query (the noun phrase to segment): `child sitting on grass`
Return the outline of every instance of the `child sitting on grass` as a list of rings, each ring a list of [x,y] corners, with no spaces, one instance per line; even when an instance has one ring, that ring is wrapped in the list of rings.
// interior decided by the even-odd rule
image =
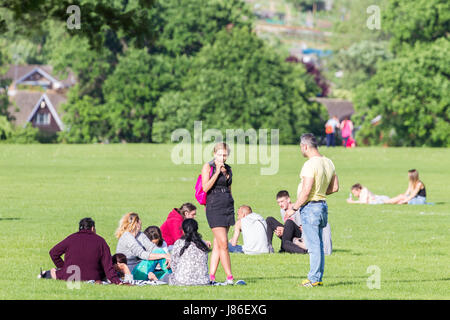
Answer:
[[[163,278],[167,275],[171,273],[170,266],[170,259],[160,259],[158,260],[143,260],[139,262],[137,266],[133,270],[132,275],[134,280],[160,280],[164,281]],[[152,253],[166,254],[170,257],[168,252],[167,245],[164,241],[159,227],[155,226],[149,226],[144,232],[148,239],[153,242],[156,246]],[[157,269],[158,264],[160,268],[158,271]]]

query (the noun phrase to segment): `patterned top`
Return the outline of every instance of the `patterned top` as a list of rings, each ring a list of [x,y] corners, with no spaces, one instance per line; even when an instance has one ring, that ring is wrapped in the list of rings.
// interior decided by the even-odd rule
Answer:
[[[172,272],[169,276],[169,285],[178,285],[182,286],[199,285],[209,285],[208,264],[208,253],[201,250],[193,243],[184,251],[183,255],[180,256],[180,250],[184,247],[185,241],[184,239],[180,239],[175,242],[172,250],[171,265]]]

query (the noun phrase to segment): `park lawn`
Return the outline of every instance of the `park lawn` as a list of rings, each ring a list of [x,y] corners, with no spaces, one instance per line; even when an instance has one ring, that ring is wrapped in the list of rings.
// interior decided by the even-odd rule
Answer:
[[[232,253],[232,267],[235,278],[245,280],[248,285],[231,287],[183,287],[155,286],[139,287],[104,286],[82,283],[79,289],[70,289],[65,282],[36,279],[40,267],[47,269],[54,267],[47,253],[55,244],[77,230],[79,219],[91,216],[96,222],[97,233],[106,239],[113,254],[117,243],[114,232],[122,215],[130,211],[138,212],[143,221],[143,226],[161,225],[172,208],[180,206],[184,202],[196,202],[193,195],[195,181],[201,169],[201,164],[175,165],[171,159],[171,151],[174,145],[122,144],[118,145],[0,145],[0,273],[0,299],[256,299],[449,299],[450,275],[449,265],[450,187],[450,150],[442,148],[358,148],[351,150],[321,147],[320,151],[334,161],[341,186],[340,192],[329,197],[328,201],[334,253],[326,257],[324,287],[310,289],[299,287],[301,280],[305,278],[309,269],[309,255],[269,254],[253,256]],[[233,164],[233,194],[236,206],[247,204],[263,216],[281,217],[274,198],[278,190],[285,189],[295,196],[299,179],[298,175],[305,160],[296,146],[280,146],[280,166],[277,174],[268,176],[260,175],[260,168],[267,165]],[[351,185],[359,181],[375,193],[391,196],[404,192],[407,186],[407,169],[416,168],[427,189],[428,200],[436,204],[419,206],[395,205],[352,205],[345,203]],[[197,219],[204,239],[213,240],[207,224],[203,206],[198,206]],[[380,271],[380,288],[369,288],[371,274],[369,266]],[[224,274],[220,266],[217,279],[223,282]],[[280,241],[274,236],[274,248],[279,249]]]

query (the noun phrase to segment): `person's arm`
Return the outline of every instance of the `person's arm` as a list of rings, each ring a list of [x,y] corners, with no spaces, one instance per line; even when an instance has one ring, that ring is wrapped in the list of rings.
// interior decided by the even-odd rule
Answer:
[[[60,257],[66,252],[68,245],[69,240],[67,238],[62,241],[53,247],[49,252],[51,259],[57,268],[63,268],[64,266],[64,260]]]
[[[400,204],[404,204],[407,203],[416,196],[419,192],[422,186],[422,183],[419,182],[414,189],[412,189],[408,195],[405,200],[401,201]]]
[[[112,283],[116,284],[120,284],[121,282],[114,268],[112,263],[112,259],[109,246],[107,245],[106,241],[103,240],[102,246],[101,261],[104,273],[107,279]]]
[[[233,236],[230,241],[230,243],[234,246],[236,246],[238,241],[239,235],[240,237],[241,227],[241,220],[239,219],[236,223],[234,227],[234,232]]]
[[[214,174],[210,177],[211,166],[207,163],[203,166],[202,171],[202,187],[204,192],[207,192],[212,188],[218,177],[221,172],[220,168],[216,167],[216,170]]]
[[[299,209],[306,202],[311,192],[313,184],[314,184],[314,178],[312,177],[308,177],[302,176],[302,189],[298,198],[292,207],[287,210],[285,216],[287,217],[286,219],[293,215],[295,212],[292,208]]]
[[[339,185],[338,176],[335,174],[334,174],[327,189],[326,194],[326,195],[330,195],[331,194],[339,191]]]

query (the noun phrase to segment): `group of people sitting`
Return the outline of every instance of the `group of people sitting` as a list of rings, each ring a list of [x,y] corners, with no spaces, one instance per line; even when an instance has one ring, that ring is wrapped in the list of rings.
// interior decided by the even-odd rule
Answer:
[[[37,278],[85,281],[95,283],[137,285],[155,285],[162,284],[188,286],[193,285],[219,285],[223,283],[212,283],[208,273],[208,256],[211,246],[211,242],[203,240],[198,231],[198,224],[196,220],[196,207],[190,203],[185,203],[179,208],[174,208],[161,226],[149,226],[142,232],[142,221],[137,213],[131,212],[123,216],[115,233],[118,240],[115,254],[111,255],[110,248],[104,239],[96,234],[95,223],[91,218],[84,218],[79,223],[79,231],[70,235],[51,249],[49,254],[56,267],[40,273]],[[265,218],[253,212],[250,206],[242,205],[238,210],[238,218],[235,225],[234,234],[229,243],[229,251],[250,254],[273,253],[272,240],[274,233],[281,241],[280,252],[297,253],[306,254],[308,250],[303,239],[299,212],[288,218],[283,214],[292,206],[288,192],[282,189],[276,197],[284,224],[271,217]],[[331,254],[331,232],[328,224],[323,233],[325,254]],[[237,245],[238,239],[242,232],[243,245]]]
[[[257,254],[266,253],[274,253],[272,242],[274,233],[281,241],[281,246],[279,252],[306,254],[308,251],[303,236],[299,210],[290,217],[285,216],[286,211],[292,208],[293,204],[291,201],[289,193],[285,190],[280,190],[276,196],[276,201],[280,208],[280,212],[283,223],[270,216],[265,219],[260,215],[253,212],[250,206],[244,205],[239,208],[238,213],[238,219],[234,227],[234,233],[229,244],[229,251],[233,253]],[[322,236],[324,244],[324,253],[329,256],[332,252],[331,229],[329,223],[323,230]],[[243,245],[237,245],[238,239],[241,233],[243,238]]]
[[[409,182],[407,190],[403,193],[391,198],[385,195],[377,195],[371,192],[367,187],[363,186],[359,183],[354,184],[351,188],[351,193],[346,201],[349,203],[376,204],[411,204],[415,205],[422,204],[426,204],[426,191],[424,183],[419,179],[419,174],[416,169],[412,169],[408,171]],[[352,195],[358,199],[359,200],[352,200]]]

